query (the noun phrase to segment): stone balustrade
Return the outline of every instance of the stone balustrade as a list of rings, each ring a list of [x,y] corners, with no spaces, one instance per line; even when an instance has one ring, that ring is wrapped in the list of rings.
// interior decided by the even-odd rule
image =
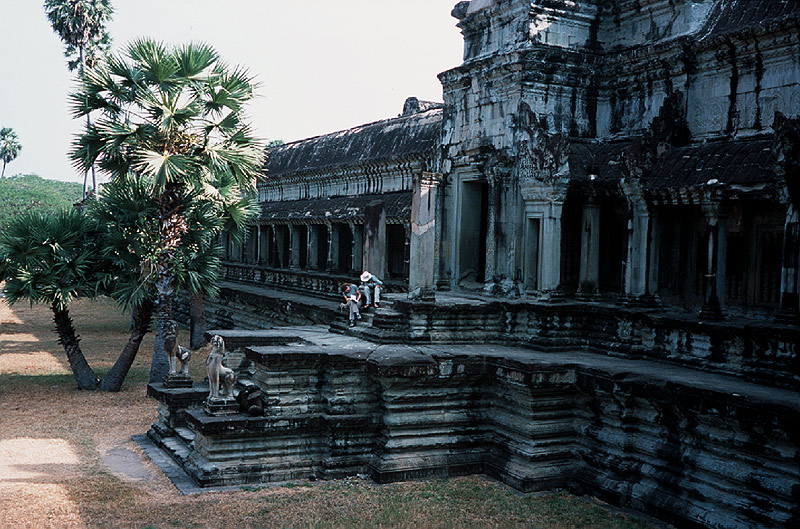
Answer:
[[[334,272],[285,268],[275,268],[256,264],[240,263],[225,261],[223,267],[222,280],[271,287],[277,287],[285,290],[300,292],[304,294],[329,297],[339,299],[339,287],[346,282],[358,283],[359,270],[348,273],[338,271]],[[388,293],[395,292],[404,292],[408,289],[405,282],[394,279],[384,279],[384,291]]]

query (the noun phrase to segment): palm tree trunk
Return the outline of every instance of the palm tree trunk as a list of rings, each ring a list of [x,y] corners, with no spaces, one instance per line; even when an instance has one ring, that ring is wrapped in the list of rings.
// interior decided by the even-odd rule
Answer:
[[[5,168],[6,170],[6,163],[4,160],[3,163],[2,175],[0,175],[0,177],[4,178]]]
[[[205,317],[203,293],[191,293],[189,301],[190,331],[190,349],[197,349],[201,347],[205,344],[205,333],[207,329],[207,323]]]
[[[154,308],[153,302],[149,300],[145,300],[139,305],[134,306],[132,310],[132,325],[130,337],[122,352],[115,363],[109,371],[103,378],[100,385],[100,390],[115,392],[120,390],[123,382],[128,373],[137,354],[141,343],[148,331]]]
[[[86,63],[84,53],[84,46],[80,45],[78,48],[79,52],[80,72],[81,77],[85,76]],[[88,171],[85,171],[84,175],[83,190],[83,198],[87,198],[87,189]],[[96,181],[94,164],[91,165],[93,191],[96,195]],[[88,112],[86,116],[87,128],[87,133],[91,125],[90,115]]]
[[[160,254],[156,262],[157,279],[156,283],[157,303],[156,310],[157,324],[153,355],[151,364],[150,383],[160,382],[169,372],[169,364],[164,343],[168,334],[168,330],[172,317],[172,311],[175,288],[175,276],[173,268],[175,253],[180,246],[184,235],[188,230],[188,225],[182,214],[184,196],[182,183],[168,182],[165,186],[164,190],[157,198],[159,226]]]
[[[69,364],[78,384],[79,389],[92,390],[97,389],[99,382],[93,371],[87,362],[80,348],[79,344],[80,340],[75,331],[72,320],[67,309],[59,309],[55,301],[51,306],[54,316],[55,330],[59,338],[59,342],[64,348]]]

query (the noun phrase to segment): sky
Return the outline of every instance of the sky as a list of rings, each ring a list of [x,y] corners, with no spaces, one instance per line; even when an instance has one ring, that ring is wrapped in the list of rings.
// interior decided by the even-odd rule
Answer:
[[[173,44],[204,40],[216,48],[227,63],[245,66],[261,85],[248,113],[260,138],[290,141],[341,130],[398,115],[407,96],[441,102],[443,93],[436,74],[462,64],[463,39],[450,12],[458,0],[111,0],[115,13],[109,28],[116,52],[134,39],[147,36]],[[45,18],[41,0],[0,0],[0,127],[13,127],[23,148],[20,156],[7,165],[6,176],[33,173],[45,178],[81,182],[84,177],[73,168],[68,157],[71,142],[84,123],[70,117],[66,97],[74,87],[74,75],[67,70],[63,46]]]

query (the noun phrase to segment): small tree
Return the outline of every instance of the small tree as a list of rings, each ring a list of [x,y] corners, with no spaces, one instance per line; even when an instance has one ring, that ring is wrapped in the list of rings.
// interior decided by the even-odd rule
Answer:
[[[3,168],[0,177],[4,177],[6,165],[12,161],[18,156],[22,149],[22,147],[18,140],[17,134],[11,128],[3,127],[0,131],[0,158],[3,162]]]
[[[254,82],[244,70],[227,66],[212,47],[204,44],[192,44],[173,48],[149,39],[141,39],[129,45],[124,54],[100,61],[95,69],[87,71],[80,84],[79,92],[71,97],[75,116],[83,116],[97,110],[103,114],[77,140],[72,155],[81,168],[87,169],[95,163],[114,178],[132,174],[151,183],[151,193],[156,203],[158,224],[151,234],[153,252],[148,259],[147,274],[156,291],[157,328],[150,381],[160,381],[169,369],[164,344],[177,285],[181,251],[188,242],[190,234],[186,214],[193,197],[214,195],[221,174],[231,178],[245,193],[253,188],[263,162],[263,150],[243,118],[245,104],[253,97]]]
[[[5,291],[8,302],[12,305],[23,298],[33,303],[48,303],[53,313],[56,332],[78,384],[79,388],[92,390],[98,387],[99,381],[85,359],[69,311],[70,302],[80,297],[94,297],[106,277],[101,271],[101,261],[96,244],[98,233],[96,224],[73,208],[54,215],[29,213],[17,218],[0,236],[0,278],[6,281]]]

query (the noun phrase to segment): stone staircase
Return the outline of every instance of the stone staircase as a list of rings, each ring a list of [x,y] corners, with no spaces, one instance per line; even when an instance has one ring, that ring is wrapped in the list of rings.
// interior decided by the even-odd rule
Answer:
[[[359,338],[379,344],[402,343],[408,341],[408,320],[407,315],[387,305],[377,308],[373,308],[361,311],[361,319],[356,321],[356,327],[349,327],[346,313],[341,317],[332,321],[330,327],[331,332],[342,334]]]

